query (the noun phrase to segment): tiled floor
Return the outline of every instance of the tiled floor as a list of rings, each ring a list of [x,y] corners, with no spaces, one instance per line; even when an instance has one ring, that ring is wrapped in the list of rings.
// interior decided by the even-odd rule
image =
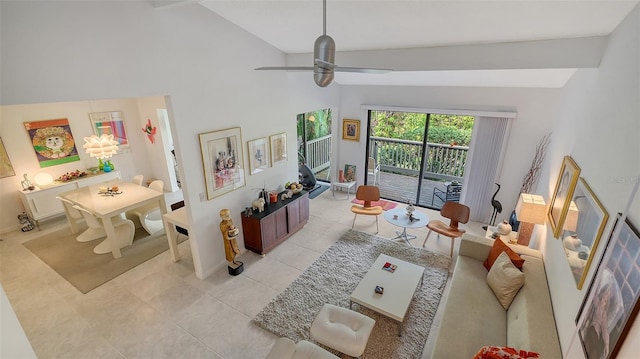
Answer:
[[[350,227],[353,219],[345,193],[336,192],[335,199],[329,190],[311,201],[311,218],[304,228],[264,257],[248,252],[239,257],[245,264],[245,271],[237,277],[230,277],[224,268],[205,280],[195,278],[188,240],[180,245],[181,262],[173,263],[168,251],[88,293],[83,295],[20,244],[44,233],[62,228],[67,225],[64,217],[44,223],[41,231],[15,232],[4,235],[0,247],[0,281],[38,357],[43,358],[263,358],[276,340],[276,336],[254,325],[251,320],[269,301],[282,291]],[[433,235],[427,245],[428,249],[448,255],[450,239]],[[375,225],[373,217],[360,216],[356,221],[355,229],[374,233]],[[393,237],[397,229],[379,216],[380,236]],[[419,246],[426,235],[426,228],[408,231],[419,236],[411,242]],[[472,223],[465,226],[470,233],[483,235],[482,224]],[[433,334],[429,336],[422,358],[428,358]],[[422,209],[431,219],[439,217],[437,212]],[[436,333],[440,319],[437,314],[431,334]]]

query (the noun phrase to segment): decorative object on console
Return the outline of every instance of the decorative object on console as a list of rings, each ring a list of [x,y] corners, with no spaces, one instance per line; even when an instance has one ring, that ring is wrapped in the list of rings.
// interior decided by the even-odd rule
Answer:
[[[147,124],[142,129],[142,130],[147,136],[151,143],[154,144],[155,142],[155,137],[154,137],[157,131],[157,127],[156,126],[152,126],[151,121],[152,120],[148,119]]]
[[[264,206],[266,202],[265,201],[263,197],[257,199],[252,202],[252,210],[257,210],[257,212],[261,212],[264,211]]]
[[[0,138],[0,178],[10,177],[16,175],[14,170],[3,143],[2,138]]]
[[[121,111],[111,111],[107,112],[101,112],[89,113],[89,117],[92,124],[94,134],[97,136],[106,135],[113,135],[114,140],[116,140],[120,149],[124,149],[129,148],[129,144],[124,124],[124,119]]]
[[[273,135],[269,137],[270,149],[272,167],[278,164],[283,163],[287,161],[287,148],[286,133],[284,132],[279,134]]]
[[[360,133],[360,120],[350,119],[343,119],[342,139],[344,140],[359,141]]]
[[[532,189],[539,177],[546,153],[546,149],[550,141],[550,137],[551,133],[548,133],[543,136],[536,148],[535,154],[529,170],[524,177],[520,192],[518,193],[530,193]],[[512,230],[517,232],[519,229],[519,222],[516,217],[514,208],[509,218],[509,222],[512,227]]]
[[[31,191],[35,189],[35,187],[32,182],[28,179],[28,175],[26,173],[24,174],[23,175],[23,181],[21,181],[21,185],[23,189],[23,191]]]
[[[518,220],[520,223],[517,243],[527,246],[529,245],[531,235],[535,224],[545,224],[546,205],[543,196],[532,194],[521,193],[515,210]]]
[[[42,168],[80,160],[73,136],[67,118],[59,119],[30,122],[25,122],[24,125],[31,139],[40,167]]]
[[[584,298],[576,320],[580,340],[586,357],[607,359],[616,357],[629,331],[640,308],[640,259],[637,255],[637,249],[640,245],[640,234],[626,217],[623,222],[619,214],[617,220],[590,286]]]
[[[581,289],[587,274],[592,258],[591,254],[595,253],[600,239],[606,225],[608,218],[607,212],[584,179],[580,178],[573,193],[563,226],[563,243],[564,251],[569,262],[570,268],[578,289]],[[576,239],[572,239],[574,235]]]
[[[204,170],[207,198],[209,200],[225,194],[245,186],[245,181],[244,158],[242,147],[241,129],[237,127],[204,133],[199,134],[199,139]]]
[[[548,216],[552,231],[555,238],[559,238],[562,231],[563,225],[573,193],[579,177],[580,172],[580,168],[570,156],[565,156],[559,173],[554,192],[549,204],[548,212]]]
[[[493,195],[491,199],[491,204],[493,208],[492,216],[491,217],[489,223],[492,227],[493,225],[494,227],[497,214],[501,213],[502,211],[502,205],[499,201],[495,200],[495,198],[501,187],[499,183],[495,183],[497,186],[497,188]]]
[[[512,229],[511,225],[505,220],[503,220],[503,222],[499,224],[498,223],[497,229],[499,234],[505,236],[509,235],[511,233]]]

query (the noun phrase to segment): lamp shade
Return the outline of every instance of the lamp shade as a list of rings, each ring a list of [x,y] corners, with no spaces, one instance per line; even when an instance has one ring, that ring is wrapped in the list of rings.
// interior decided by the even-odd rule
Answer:
[[[515,210],[518,221],[536,224],[545,224],[546,205],[543,197],[539,195],[522,193],[519,198]]]
[[[114,140],[113,135],[109,134],[103,134],[99,137],[95,135],[84,137],[85,143],[82,147],[86,149],[86,153],[93,157],[101,159],[109,158],[116,154],[118,150],[118,142]]]

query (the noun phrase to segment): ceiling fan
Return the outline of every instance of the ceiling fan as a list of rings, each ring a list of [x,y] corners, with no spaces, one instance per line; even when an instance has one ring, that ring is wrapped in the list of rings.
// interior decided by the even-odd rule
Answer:
[[[326,35],[326,0],[323,0],[323,34],[316,39],[314,46],[314,67],[298,66],[272,67],[262,67],[254,69],[256,70],[277,70],[300,71],[314,71],[314,80],[318,86],[325,87],[332,83],[335,71],[345,72],[368,73],[375,73],[379,74],[388,72],[393,70],[387,69],[366,68],[352,67],[342,67],[335,64],[335,42],[330,36]]]

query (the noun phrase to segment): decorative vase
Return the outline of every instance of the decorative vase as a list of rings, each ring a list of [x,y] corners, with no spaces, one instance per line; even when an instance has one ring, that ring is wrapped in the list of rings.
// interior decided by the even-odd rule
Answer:
[[[100,171],[103,171],[104,167],[104,163],[103,163],[102,159],[99,159],[99,165],[98,167]]]
[[[503,220],[503,222],[498,225],[497,228],[499,234],[505,236],[510,234],[512,230],[512,228],[510,224],[505,220]]]
[[[582,241],[578,238],[577,234],[573,234],[575,235],[570,235],[565,237],[563,240],[563,244],[565,248],[574,251],[578,251],[582,245]]]
[[[415,207],[410,203],[409,203],[406,208],[407,214],[409,216],[411,216],[414,211],[415,211]]]
[[[342,183],[346,182],[345,181],[345,179],[343,170],[339,170],[339,177],[338,181]]]

